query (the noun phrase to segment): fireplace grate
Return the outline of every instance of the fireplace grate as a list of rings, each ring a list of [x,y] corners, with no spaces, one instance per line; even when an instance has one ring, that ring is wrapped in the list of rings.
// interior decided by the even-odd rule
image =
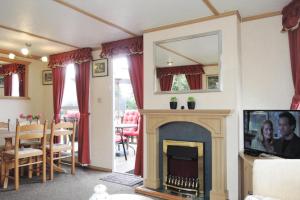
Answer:
[[[177,193],[179,194],[193,197],[194,196],[199,197],[197,196],[201,196],[205,193],[202,192],[201,191],[199,195],[199,183],[200,183],[198,178],[193,178],[183,177],[168,175],[166,178],[166,182],[164,183],[165,189],[165,190]]]

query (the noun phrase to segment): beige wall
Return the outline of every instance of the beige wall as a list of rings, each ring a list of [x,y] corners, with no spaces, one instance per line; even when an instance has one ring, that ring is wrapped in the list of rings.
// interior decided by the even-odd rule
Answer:
[[[144,105],[145,109],[169,109],[169,100],[171,96],[177,96],[180,105],[186,105],[186,100],[189,94],[178,94],[174,95],[166,94],[154,94],[154,75],[153,42],[167,39],[196,34],[209,32],[218,30],[222,30],[222,47],[223,51],[221,59],[222,60],[221,67],[223,89],[222,92],[202,93],[193,93],[192,96],[194,96],[196,100],[196,109],[232,109],[233,111],[232,115],[227,120],[227,127],[226,134],[228,145],[226,149],[227,165],[227,183],[230,199],[234,200],[238,199],[238,132],[238,118],[237,116],[239,103],[237,98],[238,92],[237,85],[240,85],[239,78],[239,51],[238,53],[239,42],[238,38],[239,24],[236,16],[229,16],[229,17],[208,21],[201,23],[183,26],[166,30],[149,33],[144,34]]]
[[[243,93],[242,91],[243,105],[243,109],[289,109],[293,92],[289,52],[288,33],[281,33],[281,16],[277,16],[258,20],[242,23],[241,29],[242,37],[242,67]]]

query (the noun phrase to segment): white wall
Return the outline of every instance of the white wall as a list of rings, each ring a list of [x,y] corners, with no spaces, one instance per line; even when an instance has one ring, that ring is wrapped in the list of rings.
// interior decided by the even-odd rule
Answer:
[[[9,118],[11,121],[11,128],[14,129],[15,127],[16,120],[21,113],[28,114],[36,114],[40,113],[43,114],[44,110],[43,92],[43,88],[41,80],[41,72],[45,64],[39,61],[30,60],[26,60],[32,62],[29,66],[28,71],[28,95],[30,98],[29,100],[25,99],[0,99],[0,105],[1,109],[0,116],[0,121],[5,121]],[[0,141],[0,145],[4,142]],[[7,56],[2,54],[1,54],[1,56]]]
[[[239,79],[239,42],[238,37],[239,25],[236,15],[227,17],[195,24],[144,34],[144,105],[145,109],[169,109],[169,100],[171,96],[177,96],[180,105],[186,105],[186,99],[191,94],[179,94],[175,95],[165,94],[154,94],[154,75],[153,42],[167,39],[196,34],[209,32],[218,30],[222,30],[222,59],[221,72],[223,88],[223,92],[203,93],[193,93],[192,96],[194,96],[196,100],[196,109],[229,109],[233,110],[232,115],[228,117],[226,134],[228,145],[226,149],[227,163],[227,185],[229,192],[229,198],[232,200],[238,200],[238,140],[238,108],[239,104],[237,96],[239,96],[237,86],[240,84]]]
[[[287,33],[281,33],[281,15],[273,17],[242,23],[241,27],[242,39],[242,72],[243,90],[242,94],[243,100],[243,109],[289,109],[292,98],[294,92],[291,73],[289,48],[288,35]]]

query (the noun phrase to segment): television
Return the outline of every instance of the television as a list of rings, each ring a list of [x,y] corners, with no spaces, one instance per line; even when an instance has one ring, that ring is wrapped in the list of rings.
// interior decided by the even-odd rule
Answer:
[[[281,157],[295,159],[300,158],[300,111],[294,110],[244,110],[243,113],[244,135],[244,152],[251,154],[258,155],[261,153],[265,153]]]

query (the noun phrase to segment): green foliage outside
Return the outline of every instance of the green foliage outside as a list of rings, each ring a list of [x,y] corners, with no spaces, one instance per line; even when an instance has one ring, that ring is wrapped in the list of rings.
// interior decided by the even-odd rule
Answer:
[[[174,75],[172,87],[172,89],[170,90],[175,91],[188,91],[189,89],[188,83],[184,74],[179,74],[181,75]]]
[[[137,109],[136,103],[134,97],[130,97],[130,98],[126,100],[126,109],[131,110]]]

